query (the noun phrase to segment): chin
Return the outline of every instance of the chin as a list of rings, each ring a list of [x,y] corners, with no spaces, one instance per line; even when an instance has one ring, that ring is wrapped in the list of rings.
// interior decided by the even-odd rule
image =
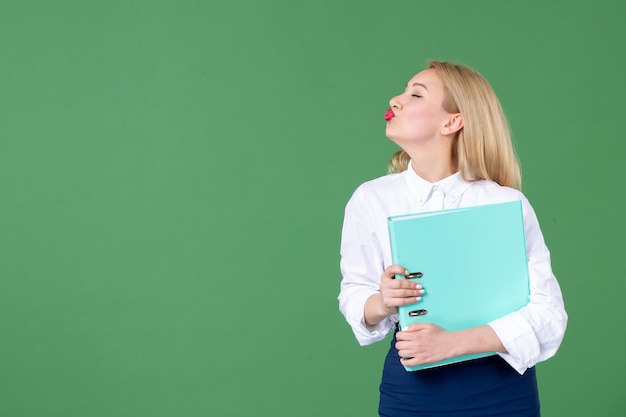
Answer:
[[[395,133],[390,129],[388,128],[385,133],[386,137],[396,144],[400,145],[399,140],[399,138],[397,134],[393,134]]]

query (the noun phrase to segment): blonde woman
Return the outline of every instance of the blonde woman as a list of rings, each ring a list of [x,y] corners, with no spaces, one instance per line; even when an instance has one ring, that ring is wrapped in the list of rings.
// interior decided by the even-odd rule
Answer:
[[[392,156],[389,164],[390,174],[363,184],[356,190],[346,206],[341,245],[341,269],[343,277],[339,299],[339,306],[360,344],[367,345],[384,339],[390,331],[394,333],[388,355],[385,360],[380,390],[379,415],[392,417],[417,416],[484,416],[488,415],[528,417],[541,415],[534,364],[554,356],[561,343],[567,322],[561,291],[551,268],[550,256],[533,209],[521,191],[520,170],[507,123],[497,97],[487,81],[477,72],[465,66],[444,62],[431,62],[427,68],[410,79],[404,92],[391,99],[386,116],[386,136],[403,149]],[[406,331],[399,331],[397,314],[399,306],[420,301],[424,289],[415,282],[394,279],[395,274],[407,274],[404,266],[392,264],[386,220],[388,216],[512,201],[522,201],[530,281],[530,303],[523,308],[483,326],[450,332],[432,323],[411,325]],[[415,372],[406,371],[403,367],[435,362],[461,355],[497,351],[498,355]]]

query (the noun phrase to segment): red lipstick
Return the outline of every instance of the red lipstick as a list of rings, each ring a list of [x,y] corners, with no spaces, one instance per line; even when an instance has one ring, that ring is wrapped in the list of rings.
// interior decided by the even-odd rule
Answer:
[[[390,121],[391,119],[395,117],[395,115],[392,109],[390,107],[386,112],[384,118],[386,121]]]

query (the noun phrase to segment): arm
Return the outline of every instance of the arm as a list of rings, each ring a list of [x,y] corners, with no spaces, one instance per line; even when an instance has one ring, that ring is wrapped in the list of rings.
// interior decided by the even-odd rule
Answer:
[[[418,284],[405,280],[394,280],[394,274],[406,274],[405,269],[399,266],[384,267],[385,259],[383,247],[388,246],[388,237],[380,230],[386,230],[385,215],[375,216],[383,224],[376,224],[366,209],[367,202],[358,189],[346,206],[341,245],[341,270],[343,277],[339,299],[339,307],[361,345],[367,345],[383,339],[393,327],[397,321],[396,315],[398,306],[414,302],[421,294],[421,287],[417,288]]]
[[[565,310],[561,290],[552,270],[549,250],[546,246],[534,211],[526,199],[522,197],[530,283],[530,301],[528,305],[519,310],[492,322],[488,324],[495,332],[506,349],[506,353],[500,353],[501,357],[520,373],[540,362],[552,357],[558,349],[564,336],[568,317]]]

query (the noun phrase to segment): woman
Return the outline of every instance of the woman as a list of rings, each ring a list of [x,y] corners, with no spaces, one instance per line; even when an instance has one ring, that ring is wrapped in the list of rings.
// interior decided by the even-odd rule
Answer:
[[[346,207],[341,246],[341,268],[343,277],[339,299],[340,309],[351,326],[359,343],[365,345],[381,340],[391,331],[395,331],[383,369],[379,410],[380,416],[539,416],[539,402],[534,365],[555,355],[563,337],[567,321],[560,289],[551,269],[550,258],[535,213],[520,189],[521,177],[508,126],[497,97],[486,80],[471,68],[444,62],[431,62],[427,69],[414,76],[408,83],[404,92],[391,100],[386,116],[386,136],[402,148],[391,160],[389,175],[364,183],[354,193]],[[419,301],[426,288],[408,280],[394,280],[395,274],[409,274],[402,265],[392,265],[387,220],[388,216],[512,201],[522,201],[530,282],[530,303],[523,308],[485,325],[454,332],[448,331],[432,323],[412,325],[404,331],[397,330],[397,307]],[[408,372],[403,367],[435,362],[465,354],[498,351],[498,355],[415,372]]]

